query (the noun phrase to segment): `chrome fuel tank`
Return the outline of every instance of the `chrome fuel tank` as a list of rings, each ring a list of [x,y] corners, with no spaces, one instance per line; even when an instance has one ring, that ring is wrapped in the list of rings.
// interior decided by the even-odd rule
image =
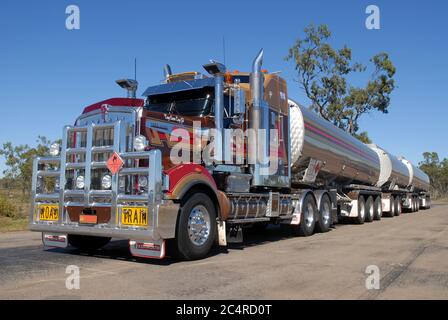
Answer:
[[[377,153],[379,157],[381,170],[380,171],[380,176],[376,186],[384,189],[382,190],[393,190],[399,188],[406,188],[409,183],[410,174],[408,169],[406,165],[395,156],[374,144],[368,146]]]
[[[415,166],[408,160],[401,156],[400,161],[408,168],[409,174],[409,178],[407,186],[410,190],[417,191],[417,192],[422,191],[424,192],[429,191],[430,185],[430,181],[428,175],[421,170]]]
[[[333,124],[318,116],[313,112],[289,99],[290,111],[291,158],[291,177],[293,182],[315,183],[321,185],[335,184],[339,185],[358,184],[373,186],[377,184],[380,174],[380,161],[376,152],[349,134],[333,125]],[[314,175],[308,173],[314,171]]]

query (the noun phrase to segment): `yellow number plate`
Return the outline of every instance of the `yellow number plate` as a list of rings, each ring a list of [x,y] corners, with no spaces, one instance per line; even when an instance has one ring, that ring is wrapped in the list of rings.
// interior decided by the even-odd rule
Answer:
[[[143,226],[147,226],[148,224],[148,209],[145,207],[123,207],[122,210],[121,219],[122,225]]]
[[[40,205],[39,208],[39,220],[42,221],[57,221],[59,218],[59,206],[57,205]]]

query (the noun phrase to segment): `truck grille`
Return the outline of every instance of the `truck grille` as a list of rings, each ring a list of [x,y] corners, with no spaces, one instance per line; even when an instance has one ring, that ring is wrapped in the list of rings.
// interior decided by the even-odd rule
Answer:
[[[123,206],[147,206],[151,214],[157,202],[161,202],[162,192],[162,165],[161,154],[159,150],[154,150],[147,152],[133,152],[132,142],[134,137],[136,124],[131,122],[118,120],[114,122],[104,123],[91,123],[80,126],[65,126],[63,133],[62,145],[60,157],[48,157],[35,159],[33,169],[33,181],[32,185],[33,207],[31,215],[33,223],[40,223],[36,219],[36,208],[43,203],[59,203],[59,219],[58,223],[69,224],[77,222],[76,217],[85,208],[103,208],[99,222],[108,224],[108,227],[120,227],[120,220],[117,216]],[[124,166],[118,174],[112,175],[107,168],[106,162],[115,151],[124,160]],[[60,189],[50,193],[38,183],[48,177],[59,179]],[[148,180],[148,187],[144,190],[136,190],[132,187],[139,176],[146,176]],[[110,189],[104,190],[101,185],[102,178],[107,174],[112,176],[112,185]],[[76,185],[76,180],[81,174],[84,178],[84,188],[78,189]],[[139,168],[139,164],[144,162],[150,165]],[[154,218],[150,213],[150,226]]]

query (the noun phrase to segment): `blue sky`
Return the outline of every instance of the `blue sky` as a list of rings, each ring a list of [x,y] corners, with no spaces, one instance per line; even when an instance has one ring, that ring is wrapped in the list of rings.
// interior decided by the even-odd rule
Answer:
[[[226,63],[229,69],[249,70],[251,61],[262,46],[265,50],[265,67],[270,71],[280,71],[289,84],[289,95],[304,104],[308,103],[294,79],[293,65],[283,60],[289,48],[309,23],[327,23],[334,34],[332,44],[338,47],[346,44],[353,49],[354,60],[366,63],[371,56],[382,51],[388,52],[397,68],[396,81],[398,87],[393,94],[389,115],[375,113],[364,117],[361,125],[375,142],[395,154],[404,155],[415,163],[419,162],[423,151],[437,151],[441,157],[448,157],[448,109],[447,98],[448,51],[446,18],[448,14],[448,1],[365,1],[361,0],[329,1],[205,1],[201,0],[189,1],[125,1],[43,0],[39,1],[1,0],[0,5],[0,107],[1,113],[0,144],[10,140],[16,144],[33,144],[39,134],[54,139],[59,138],[63,125],[72,123],[86,105],[103,99],[126,94],[114,83],[116,79],[133,76],[133,59],[138,58],[139,95],[149,85],[157,84],[162,78],[162,66],[170,62],[174,72],[197,70],[210,59],[223,60],[222,37],[226,38]],[[365,8],[370,4],[378,5],[381,11],[381,30],[367,30],[365,26]],[[69,31],[65,27],[65,8],[71,4],[79,5],[81,15],[81,29]],[[0,171],[4,169],[3,158],[0,162]]]

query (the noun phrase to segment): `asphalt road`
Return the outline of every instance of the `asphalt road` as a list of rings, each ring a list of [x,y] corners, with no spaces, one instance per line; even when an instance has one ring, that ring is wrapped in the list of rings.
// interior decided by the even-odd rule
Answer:
[[[264,232],[245,234],[245,244],[232,246],[226,250],[217,248],[208,259],[190,262],[179,262],[169,259],[161,261],[135,259],[128,254],[127,242],[113,241],[108,246],[94,254],[85,254],[73,249],[43,249],[39,233],[23,232],[0,234],[0,299],[7,299],[165,299],[415,299],[448,299],[448,205],[435,204],[432,209],[393,218],[384,218],[379,222],[362,225],[340,225],[326,234],[317,234],[308,238],[285,237],[278,228],[271,228]],[[66,269],[67,265],[77,265],[80,271],[80,289],[67,290],[66,285]],[[366,289],[366,268],[370,265],[378,266],[380,274],[380,289]]]

